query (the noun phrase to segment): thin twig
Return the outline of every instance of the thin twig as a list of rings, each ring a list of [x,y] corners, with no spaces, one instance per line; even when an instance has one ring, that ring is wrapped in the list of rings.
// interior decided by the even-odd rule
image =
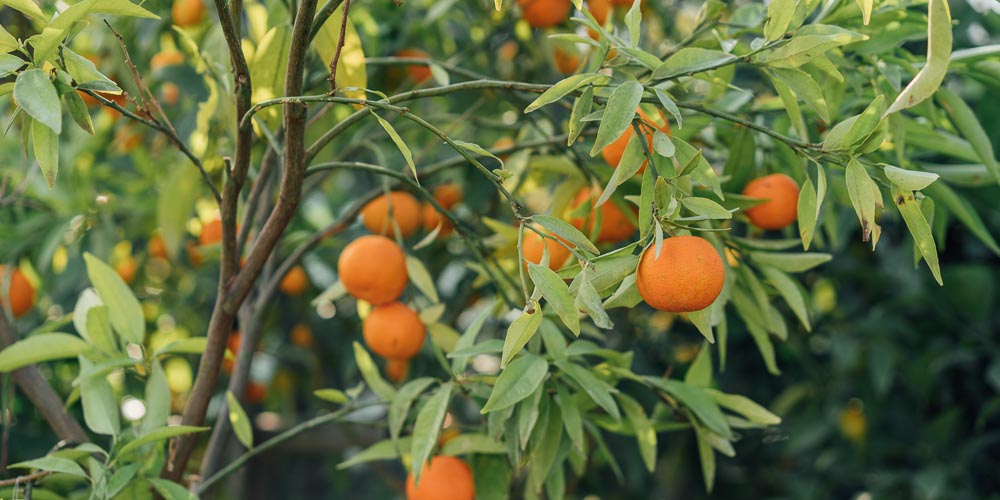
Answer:
[[[30,483],[52,474],[52,471],[39,471],[34,473],[0,481],[0,487],[15,486]]]
[[[348,16],[350,5],[350,0],[343,0],[343,5],[344,9],[341,18],[341,23],[338,41],[334,55],[329,65],[329,69],[330,73],[329,78],[332,93],[337,91],[336,80],[336,73],[342,50],[345,43],[345,39],[347,27]]]

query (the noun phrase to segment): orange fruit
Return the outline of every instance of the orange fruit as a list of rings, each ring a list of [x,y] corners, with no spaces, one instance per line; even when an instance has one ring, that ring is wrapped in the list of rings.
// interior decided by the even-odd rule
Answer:
[[[547,248],[549,255],[549,268],[555,270],[560,269],[564,264],[570,255],[570,251],[565,247],[554,239],[550,238],[543,238],[533,231],[525,230],[522,245],[522,250],[524,261],[539,264],[543,257],[543,250]]]
[[[776,173],[753,180],[747,184],[743,191],[743,195],[750,197],[768,199],[765,202],[747,209],[746,213],[752,223],[761,228],[771,230],[782,229],[792,224],[797,218],[797,206],[799,194],[799,186],[793,179],[784,174]]]
[[[554,50],[554,60],[556,68],[560,73],[567,74],[571,74],[575,72],[580,65],[580,59],[576,53],[557,47]]]
[[[201,266],[204,260],[204,258],[199,247],[195,245],[193,241],[188,241],[186,245],[186,251],[188,259],[193,266],[197,268]]]
[[[8,274],[6,265],[0,265],[0,283],[7,287],[0,289],[0,305],[6,308],[8,303],[15,318],[25,315],[33,306],[35,301],[35,291],[33,286],[19,269],[13,268]]]
[[[596,238],[596,243],[613,243],[625,240],[632,236],[637,228],[623,211],[616,204],[609,200],[599,207],[601,222],[600,230]],[[572,225],[589,235],[596,220],[596,210],[593,206],[596,202],[600,194],[600,190],[589,191],[584,187],[578,192],[571,205],[573,210],[582,205],[589,199],[591,204],[590,214],[585,218],[574,218],[570,220]]]
[[[377,305],[393,302],[401,295],[408,281],[404,252],[396,243],[386,237],[374,235],[365,235],[351,242],[342,251],[339,258],[337,268],[340,280],[348,293],[355,297]]]
[[[587,7],[589,11],[600,25],[604,26],[614,7],[612,0],[588,0]]]
[[[242,338],[241,332],[237,330],[233,330],[227,340],[227,349],[232,352],[233,356],[238,356]],[[235,366],[235,360],[225,358],[224,356],[222,363],[222,369],[224,373],[231,374],[233,369]]]
[[[406,70],[409,77],[415,84],[419,85],[431,79],[432,75],[429,66],[417,64],[406,65]],[[396,52],[394,57],[407,58],[430,59],[430,55],[426,52],[422,50],[414,48],[406,48]]]
[[[382,195],[365,205],[360,214],[364,225],[371,232],[377,234],[385,234],[391,237],[395,237],[395,229],[389,217],[390,199],[392,207],[392,217],[396,222],[403,237],[408,237],[414,234],[420,226],[421,211],[419,202],[410,194],[400,191],[393,191],[389,197]]]
[[[629,128],[613,142],[604,148],[601,153],[605,161],[612,167],[617,167],[621,160],[624,152],[628,144],[635,132],[634,128],[630,124]],[[661,127],[645,113],[641,109],[637,109],[639,116],[647,125],[652,124],[665,133],[669,135],[671,132],[669,124],[661,114],[660,119],[664,125]],[[653,137],[654,133],[647,128],[649,127],[643,127],[650,152],[653,150]],[[648,160],[643,162],[640,168],[639,173],[643,172]]]
[[[434,230],[440,223],[441,229],[438,234],[438,237],[444,237],[450,234],[454,228],[450,221],[442,216],[431,204],[425,203],[422,207],[422,224],[424,229],[429,232]]]
[[[265,400],[267,393],[267,387],[263,384],[251,381],[247,383],[245,397],[248,404],[260,404]]]
[[[126,283],[131,284],[134,282],[138,265],[136,259],[133,257],[129,257],[118,262],[114,267],[115,271],[122,279]]]
[[[518,43],[514,40],[507,40],[498,48],[498,55],[501,61],[508,62],[512,62],[515,58],[519,50]]]
[[[178,65],[184,62],[184,57],[182,53],[172,49],[159,52],[152,57],[150,61],[150,66],[153,71],[157,71],[169,66]]]
[[[535,28],[550,28],[558,25],[567,19],[572,9],[572,5],[570,0],[519,0],[517,2],[521,9],[523,18],[530,25]]]
[[[202,225],[201,231],[199,235],[199,245],[205,246],[220,243],[222,238],[222,223],[220,218],[216,218]]]
[[[721,292],[725,279],[724,267],[721,258],[715,248],[705,239],[693,236],[679,236],[664,239],[659,258],[655,258],[655,245],[650,245],[643,254],[638,267],[637,276],[637,288],[644,301],[656,309],[669,312],[688,312],[701,310],[712,304]]]
[[[463,200],[463,193],[459,185],[452,183],[448,183],[436,187],[433,192],[433,196],[438,203],[444,208],[449,210],[459,203]]]
[[[290,339],[292,344],[304,348],[312,348],[314,345],[314,339],[311,330],[308,325],[301,323],[293,327],[290,333]]]
[[[173,4],[171,12],[173,23],[178,26],[183,27],[188,27],[200,24],[204,16],[205,8],[202,0],[175,0]]]
[[[279,289],[288,296],[296,296],[300,295],[305,291],[309,284],[308,276],[301,266],[293,266],[285,275],[279,283]]]
[[[176,84],[169,82],[162,84],[161,91],[161,98],[165,104],[170,105],[176,104],[180,96],[180,89]]]
[[[151,257],[161,258],[164,259],[168,258],[167,249],[163,237],[156,233],[150,240],[148,244],[148,252]]]
[[[400,383],[405,379],[408,373],[410,361],[407,359],[388,359],[386,365],[386,370],[385,368],[387,378],[394,383]]]
[[[505,149],[510,148],[516,145],[516,143],[512,137],[505,136],[496,140],[492,145],[491,149],[495,151],[501,149]],[[497,155],[501,160],[505,161],[509,158],[509,154],[499,154]]]
[[[363,322],[363,336],[366,343],[373,352],[387,359],[410,359],[419,352],[424,342],[427,330],[416,312],[400,302],[393,302],[375,307]]]
[[[475,489],[473,475],[470,467],[462,460],[457,457],[438,455],[426,463],[421,472],[419,484],[415,480],[413,473],[409,474],[406,483],[406,492],[407,500],[475,500]]]

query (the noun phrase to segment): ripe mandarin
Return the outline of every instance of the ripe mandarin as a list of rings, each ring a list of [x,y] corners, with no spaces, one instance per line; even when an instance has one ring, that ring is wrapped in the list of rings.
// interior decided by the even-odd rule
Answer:
[[[308,277],[304,269],[300,266],[293,266],[285,275],[279,283],[279,289],[288,296],[297,296],[302,294],[308,286],[309,282]]]
[[[19,269],[13,267],[8,274],[8,267],[4,265],[0,265],[0,284],[4,284],[9,287],[0,291],[0,304],[5,307],[9,304],[14,317],[19,317],[24,315],[33,307],[35,300],[35,291],[33,286]]]
[[[746,210],[747,215],[753,224],[763,229],[774,230],[782,229],[792,224],[797,218],[797,206],[799,194],[799,187],[795,181],[785,174],[775,173],[753,180],[747,184],[743,191],[744,196],[767,199],[767,201]]]
[[[394,383],[400,383],[405,379],[408,373],[410,361],[407,359],[388,359],[385,368],[387,378]]]
[[[202,225],[202,229],[199,235],[199,245],[205,246],[220,243],[222,238],[222,223],[220,218],[216,218]]]
[[[375,234],[384,234],[394,238],[395,232],[392,220],[394,218],[404,239],[414,234],[420,226],[421,211],[419,202],[410,194],[400,191],[394,191],[388,196],[382,195],[368,203],[361,211],[362,222],[369,231]],[[392,218],[389,217],[391,199]]]
[[[693,236],[679,236],[664,239],[659,258],[655,258],[655,245],[650,245],[642,255],[637,272],[637,286],[640,294],[645,302],[656,309],[669,312],[688,312],[701,310],[712,304],[721,292],[725,279],[724,267],[720,256],[713,246],[705,239]]]
[[[635,133],[634,128],[630,125],[626,131],[613,142],[604,148],[601,153],[605,161],[612,167],[617,167],[630,140]],[[669,124],[661,114],[660,119],[661,126],[648,115],[640,109],[637,109],[638,114],[646,125],[643,128],[649,150],[652,151],[654,131],[649,130],[648,125],[652,124],[661,131],[669,135],[671,132]],[[645,167],[648,161],[644,161],[639,171],[641,173]]]
[[[463,200],[463,193],[461,187],[453,183],[447,183],[434,188],[433,195],[436,201],[443,207],[450,210],[452,208]]]
[[[365,235],[351,242],[341,252],[337,265],[340,281],[350,295],[376,305],[384,304],[395,301],[402,293],[408,281],[404,252],[396,243],[386,237],[374,235]]]
[[[366,343],[373,352],[387,359],[410,359],[419,352],[425,340],[426,330],[417,313],[399,301],[374,307],[363,323],[363,336]]]
[[[565,263],[570,254],[569,250],[554,239],[550,238],[543,238],[533,231],[526,230],[523,237],[522,248],[523,257],[525,261],[538,264],[542,261],[544,249],[548,248],[549,258],[548,268],[555,270],[560,269]]]
[[[444,237],[450,234],[453,230],[453,226],[447,218],[442,217],[440,213],[429,203],[425,203],[422,207],[422,224],[424,229],[429,232],[434,230],[440,223],[441,229],[438,234],[438,237]]]
[[[572,9],[572,5],[570,0],[519,0],[517,2],[521,9],[523,19],[530,25],[535,28],[550,28],[561,24],[569,15]]]
[[[418,64],[413,64],[405,66],[407,73],[412,81],[418,85],[430,80],[433,77],[429,66]],[[406,48],[395,52],[395,57],[406,58],[430,59],[430,55],[426,52],[422,50],[414,48]]]
[[[421,472],[419,484],[415,481],[413,474],[409,474],[406,483],[406,490],[407,500],[475,500],[475,488],[473,476],[471,469],[465,462],[457,457],[438,455],[427,462]]]
[[[202,0],[175,0],[171,11],[173,23],[178,26],[183,27],[189,27],[199,24],[204,16],[205,8]]]
[[[636,227],[624,212],[610,200],[609,200],[599,207],[601,222],[600,230],[596,238],[596,243],[613,243],[628,239],[635,232]],[[578,192],[571,205],[573,210],[590,200],[591,208],[589,215],[585,217],[574,218],[570,220],[572,225],[589,235],[597,217],[597,209],[593,208],[601,191],[597,190],[590,191],[584,188]]]

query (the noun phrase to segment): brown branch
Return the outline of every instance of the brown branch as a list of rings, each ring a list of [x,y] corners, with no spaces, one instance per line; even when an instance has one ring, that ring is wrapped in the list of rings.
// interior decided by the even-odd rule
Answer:
[[[53,473],[50,471],[39,471],[34,473],[5,480],[0,480],[0,487],[15,486],[26,484],[45,477]]]
[[[81,443],[90,441],[85,432],[76,419],[66,412],[63,401],[56,393],[45,379],[36,365],[30,365],[17,370],[12,373],[14,381],[48,423],[59,438],[63,440]],[[17,337],[5,314],[0,310],[0,345],[4,348],[17,341]]]
[[[277,203],[248,254],[245,265],[236,272],[236,232],[235,224],[238,196],[246,177],[249,164],[252,128],[241,124],[238,138],[236,162],[227,179],[222,203],[223,239],[219,292],[214,310],[207,343],[183,418],[184,425],[199,425],[203,423],[208,403],[214,391],[229,329],[238,309],[249,294],[264,265],[294,214],[300,200],[305,167],[304,141],[306,117],[306,106],[300,103],[289,102],[284,104],[285,151],[284,167]],[[316,0],[303,0],[295,16],[286,72],[285,95],[297,95],[302,92],[306,51],[308,44],[308,34],[316,7]],[[237,58],[245,65],[239,40],[231,19],[223,19],[222,24],[237,71],[237,117],[243,116],[250,107],[249,92],[249,73],[241,75]],[[179,479],[197,440],[191,435],[176,438],[165,472],[168,478]],[[229,16],[223,0],[215,0],[220,17]],[[241,90],[241,83],[247,86]]]
[[[350,5],[350,0],[343,0],[344,9],[342,15],[339,36],[335,53],[329,65],[330,74],[329,79],[332,92],[337,92],[336,79],[336,73],[343,46],[344,46]]]

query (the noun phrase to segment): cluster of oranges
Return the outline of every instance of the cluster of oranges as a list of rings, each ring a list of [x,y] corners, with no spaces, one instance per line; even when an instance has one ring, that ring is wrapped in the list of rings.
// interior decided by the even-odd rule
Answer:
[[[421,226],[425,231],[432,231],[440,225],[439,236],[447,236],[453,229],[451,223],[445,218],[429,203],[420,204],[411,194],[401,191],[393,191],[387,195],[383,195],[373,200],[363,207],[360,214],[364,226],[372,233],[395,237],[397,228],[402,238],[407,238],[415,234]],[[436,201],[444,210],[450,210],[463,199],[461,188],[451,183],[436,187],[432,193]]]

